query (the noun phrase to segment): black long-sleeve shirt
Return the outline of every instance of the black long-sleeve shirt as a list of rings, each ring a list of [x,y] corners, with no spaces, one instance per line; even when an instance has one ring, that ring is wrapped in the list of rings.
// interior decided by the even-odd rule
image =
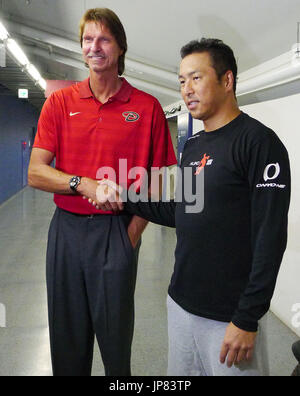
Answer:
[[[193,186],[196,182],[196,178],[204,175],[204,207],[200,213],[187,213],[186,209],[190,202],[186,202],[184,193],[182,202],[142,202],[125,204],[127,211],[145,218],[155,223],[172,227],[176,226],[177,244],[175,255],[175,266],[168,292],[173,299],[184,309],[191,313],[211,319],[227,322],[231,321],[238,327],[247,331],[256,331],[258,320],[268,311],[275,286],[278,273],[287,241],[287,223],[290,198],[290,170],[288,154],[284,146],[275,133],[261,123],[242,112],[238,117],[224,127],[212,132],[201,131],[187,141],[182,157],[181,170],[192,168]]]

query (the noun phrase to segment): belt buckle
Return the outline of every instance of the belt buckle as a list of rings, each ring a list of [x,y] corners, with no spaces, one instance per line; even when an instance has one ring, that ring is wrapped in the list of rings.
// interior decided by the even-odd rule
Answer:
[[[93,219],[95,215],[94,214],[90,214],[89,216],[88,214],[88,219]]]

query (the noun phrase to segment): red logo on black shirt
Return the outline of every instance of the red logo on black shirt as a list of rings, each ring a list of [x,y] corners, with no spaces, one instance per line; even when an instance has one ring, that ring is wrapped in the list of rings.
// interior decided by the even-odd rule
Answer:
[[[207,156],[205,153],[202,160],[201,160],[199,165],[195,173],[195,175],[199,175],[203,168],[206,166],[207,162],[210,158],[210,156]]]
[[[122,114],[125,119],[126,122],[133,122],[137,121],[140,117],[139,114],[136,113],[131,111],[127,111]]]

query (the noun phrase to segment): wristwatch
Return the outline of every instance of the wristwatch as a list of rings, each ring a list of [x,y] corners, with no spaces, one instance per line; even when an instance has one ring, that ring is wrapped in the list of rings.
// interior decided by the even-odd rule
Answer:
[[[81,177],[79,176],[75,176],[71,178],[69,182],[70,189],[75,192],[77,192],[77,188],[81,182]]]

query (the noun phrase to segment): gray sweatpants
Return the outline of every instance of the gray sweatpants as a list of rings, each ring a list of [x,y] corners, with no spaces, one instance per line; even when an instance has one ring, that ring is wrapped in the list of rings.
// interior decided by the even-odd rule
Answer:
[[[219,358],[223,341],[228,323],[221,322],[208,319],[192,314],[182,309],[169,295],[167,299],[168,316],[169,351],[168,362],[168,376],[269,376],[268,359],[265,340],[266,328],[266,317],[260,321],[253,359],[249,362],[243,362],[236,366],[234,365],[229,369],[226,364],[220,364]]]

